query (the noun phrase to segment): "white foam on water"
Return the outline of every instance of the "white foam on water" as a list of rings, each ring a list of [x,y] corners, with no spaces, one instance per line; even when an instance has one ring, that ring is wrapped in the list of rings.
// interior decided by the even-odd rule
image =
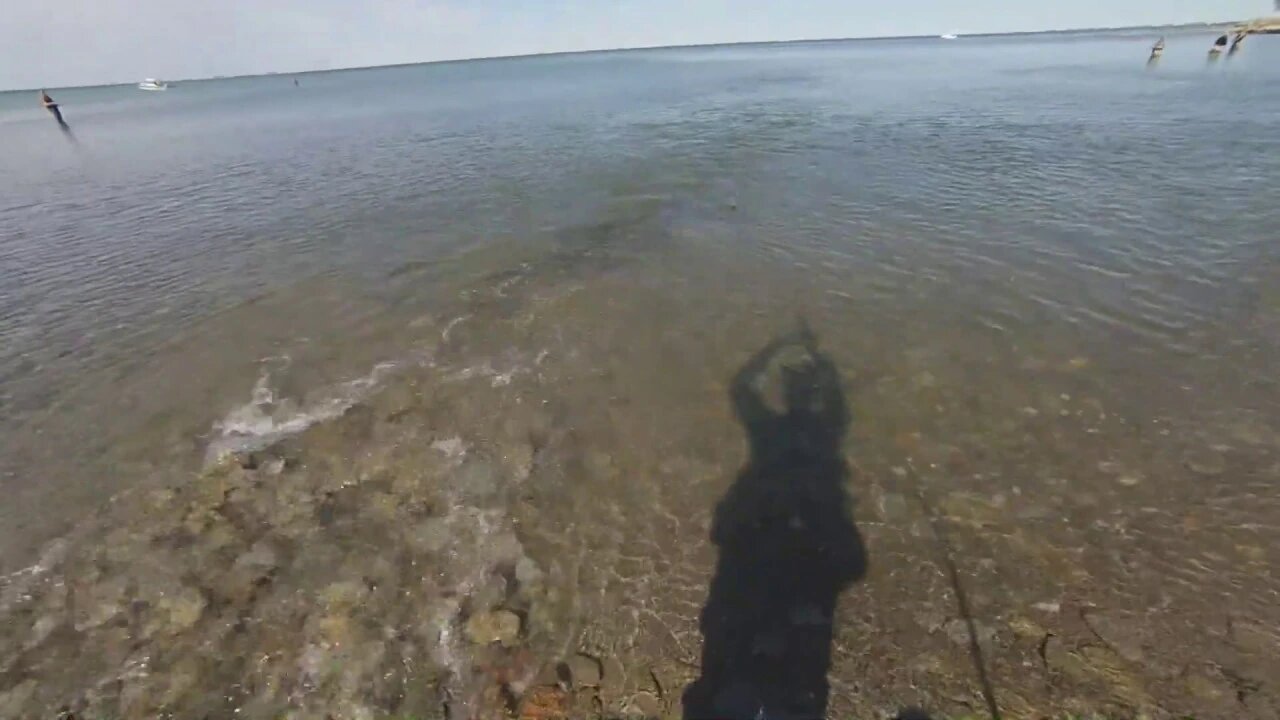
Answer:
[[[372,394],[388,376],[406,366],[435,367],[429,352],[418,353],[403,362],[385,362],[375,365],[368,374],[309,394],[300,400],[280,397],[272,382],[273,372],[287,369],[291,361],[288,356],[264,358],[261,372],[251,391],[249,401],[232,409],[221,419],[213,424],[213,435],[205,454],[205,465],[214,464],[230,453],[260,450],[286,437],[300,433],[315,424],[339,417]],[[504,370],[496,369],[489,358],[480,363],[448,373],[442,377],[447,383],[487,377],[494,388],[510,386],[515,378],[530,370],[516,361]],[[446,340],[450,330],[468,317],[462,316],[450,322],[443,333]]]
[[[441,333],[441,340],[448,341],[451,332],[455,326],[469,318],[469,314],[452,319],[446,326]]]
[[[370,395],[384,379],[399,367],[398,363],[384,362],[374,366],[368,374],[310,394],[300,402],[288,398],[280,399],[272,385],[271,365],[267,362],[253,388],[248,402],[232,409],[213,426],[214,436],[206,449],[205,463],[212,464],[231,453],[259,450],[287,437],[301,432],[317,423],[336,418]]]
[[[474,378],[489,378],[492,387],[496,388],[510,386],[516,377],[529,372],[528,368],[519,364],[514,364],[504,370],[496,369],[490,360],[487,359],[480,364],[466,367],[451,373],[444,378],[447,382],[458,382],[470,380]]]

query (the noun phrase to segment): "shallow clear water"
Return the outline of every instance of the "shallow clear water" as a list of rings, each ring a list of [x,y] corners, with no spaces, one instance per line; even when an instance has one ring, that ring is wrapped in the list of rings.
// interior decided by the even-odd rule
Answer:
[[[988,622],[1015,638],[1034,605],[1142,613],[1151,636],[1178,639],[1178,628],[1274,622],[1280,583],[1270,569],[1280,535],[1280,388],[1276,387],[1280,305],[1275,178],[1280,176],[1280,40],[1254,37],[1241,55],[1206,64],[1207,35],[1173,36],[1159,66],[1143,66],[1152,37],[1135,34],[825,43],[662,50],[447,64],[302,75],[182,83],[161,94],[116,87],[53,91],[75,135],[66,139],[27,93],[0,96],[0,490],[0,567],[16,569],[117,491],[185,479],[220,449],[260,447],[367,405],[410,376],[445,397],[458,417],[432,420],[436,439],[504,446],[496,408],[543,429],[559,474],[496,504],[520,519],[525,550],[566,585],[558,619],[562,641],[697,662],[697,617],[713,568],[710,515],[745,462],[743,432],[728,408],[728,383],[751,354],[804,318],[841,371],[851,411],[848,482],[871,568],[836,640],[833,708],[875,677],[863,653],[933,657],[900,633],[929,636],[947,625],[946,603],[892,609],[915,591],[947,597],[903,478],[913,478],[951,519]],[[337,432],[312,452],[337,464],[378,452],[376,439]],[[1016,685],[1022,663],[1046,650],[1033,644],[992,660],[996,678]],[[549,408],[536,422],[520,415],[521,397]],[[911,687],[910,677],[879,677],[882,687]],[[456,398],[458,382],[483,386]]]

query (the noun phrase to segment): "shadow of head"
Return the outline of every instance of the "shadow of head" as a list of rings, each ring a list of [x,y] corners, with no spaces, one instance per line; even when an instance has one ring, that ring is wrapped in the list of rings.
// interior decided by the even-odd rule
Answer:
[[[820,448],[838,453],[840,441],[846,431],[849,420],[844,397],[835,367],[827,357],[818,352],[807,352],[797,363],[782,365],[781,370],[786,419],[796,425],[795,430],[807,430],[828,443]]]
[[[685,694],[685,718],[812,718],[825,716],[835,607],[840,592],[866,574],[866,553],[850,514],[852,500],[847,491],[848,470],[840,447],[850,419],[837,370],[806,327],[799,332],[774,341],[755,354],[734,377],[730,390],[733,405],[750,443],[750,459],[716,509],[711,535],[720,555],[700,624],[704,639],[701,677]]]

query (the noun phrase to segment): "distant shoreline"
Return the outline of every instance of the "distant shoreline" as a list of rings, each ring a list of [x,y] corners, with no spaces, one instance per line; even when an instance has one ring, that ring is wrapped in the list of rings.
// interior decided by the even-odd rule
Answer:
[[[359,65],[335,68],[288,71],[267,71],[252,73],[185,78],[169,80],[174,83],[201,82],[274,76],[293,77],[316,74],[419,66],[566,56],[667,50],[773,46],[777,45],[858,42],[875,42],[937,39],[938,35],[918,35],[816,38],[643,46],[602,49],[575,50],[420,61],[377,65]],[[1142,30],[1161,31],[1174,31],[1211,30],[1238,26],[1248,21],[1224,20],[1215,22],[1042,30],[993,33],[959,33],[960,38],[1027,37],[1045,35],[1078,35],[1125,32]],[[57,86],[46,86],[45,89],[56,91],[130,86],[137,81],[126,81],[87,85]],[[39,87],[0,90],[0,94],[8,93],[37,92]]]

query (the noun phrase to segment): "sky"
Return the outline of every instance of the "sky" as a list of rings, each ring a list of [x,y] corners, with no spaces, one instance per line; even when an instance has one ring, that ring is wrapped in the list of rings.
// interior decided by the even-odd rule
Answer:
[[[0,0],[0,89],[66,86],[136,81],[148,76],[171,79],[335,68],[549,52],[648,46],[847,37],[1017,31],[1232,20],[1265,15],[1272,9],[1270,0],[855,0],[45,0]]]

